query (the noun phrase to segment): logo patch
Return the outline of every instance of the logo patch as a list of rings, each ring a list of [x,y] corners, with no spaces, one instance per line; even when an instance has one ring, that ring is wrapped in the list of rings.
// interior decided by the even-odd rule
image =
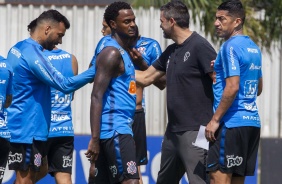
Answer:
[[[41,160],[42,156],[39,152],[38,154],[35,154],[34,157],[35,157],[34,160],[34,165],[38,167],[42,166],[41,165]]]
[[[234,166],[240,166],[242,163],[243,162],[243,158],[238,156],[235,157],[234,155],[229,155],[225,156],[227,157],[227,167],[230,168]]]
[[[128,168],[127,166],[127,172],[132,175],[136,173],[137,172],[136,163],[132,161],[131,161],[127,163]]]
[[[110,171],[112,174],[112,175],[114,179],[117,174],[117,169],[115,165],[109,167]],[[98,173],[98,171],[97,169],[97,173],[94,174],[99,174]],[[96,173],[96,170],[95,171]],[[95,175],[95,176],[96,176],[97,175]]]
[[[21,155],[23,154],[19,153],[12,154],[12,152],[9,153],[8,164],[10,164],[16,162],[21,163],[22,161],[23,156]]]
[[[71,156],[63,156],[63,165],[62,165],[64,168],[69,167],[73,166],[72,165],[72,158],[69,157]]]
[[[191,52],[187,51],[184,56],[184,62],[185,62],[189,59],[190,55],[190,53]]]

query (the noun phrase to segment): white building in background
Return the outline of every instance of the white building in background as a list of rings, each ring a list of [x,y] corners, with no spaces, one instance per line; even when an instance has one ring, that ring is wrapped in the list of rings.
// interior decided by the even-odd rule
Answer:
[[[17,42],[29,37],[29,33],[26,26],[43,11],[49,9],[56,9],[66,16],[69,20],[71,25],[70,29],[66,31],[66,35],[63,39],[63,44],[58,46],[73,54],[77,57],[79,66],[79,74],[87,69],[93,55],[97,43],[102,36],[101,32],[104,7],[92,6],[55,6],[9,5],[0,5],[0,55],[6,57],[9,49]],[[264,87],[262,95],[258,99],[258,104],[262,125],[262,130],[261,132],[263,137],[277,137],[278,133],[279,123],[281,111],[279,104],[281,94],[279,93],[280,75],[280,63],[279,50],[276,48],[272,48],[272,57],[265,53],[263,55],[263,67]],[[166,90],[161,91],[153,85],[145,89],[147,132],[148,135],[163,135],[165,130],[167,121],[166,108]],[[90,134],[90,96],[92,89],[92,84],[89,84],[76,91],[74,101],[72,104],[74,128],[76,134]],[[171,40],[164,39],[160,28],[159,9],[152,8],[148,9],[139,8],[134,10],[136,17],[136,22],[139,27],[139,32],[144,36],[156,39],[160,44],[164,51],[167,45],[172,43]],[[190,28],[204,36],[204,33],[200,31],[199,25],[194,25],[192,20]]]

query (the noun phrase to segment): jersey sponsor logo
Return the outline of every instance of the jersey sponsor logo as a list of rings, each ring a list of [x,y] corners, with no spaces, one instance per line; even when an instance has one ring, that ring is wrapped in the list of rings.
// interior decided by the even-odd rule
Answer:
[[[158,45],[156,43],[152,46],[156,49],[155,50],[157,58],[154,59],[158,59],[160,55],[160,51]]]
[[[63,156],[63,165],[61,165],[65,168],[68,167],[72,167],[72,158],[69,157],[71,156]]]
[[[115,165],[109,167],[110,171],[112,174],[112,175],[114,179],[117,174],[117,169]]]
[[[69,58],[71,58],[70,54],[62,54],[58,55],[52,55],[48,56],[48,58],[50,61],[53,60],[59,60]]]
[[[0,62],[0,67],[2,68],[6,68],[7,67],[6,63],[2,62]]]
[[[135,95],[136,93],[136,83],[133,79],[131,82],[130,80],[128,91],[130,94]]]
[[[235,157],[234,155],[229,155],[225,156],[227,157],[227,167],[230,168],[234,166],[240,166],[242,163],[243,162],[243,158],[238,156]]]
[[[127,167],[128,165],[127,170],[127,172],[132,175],[136,173],[137,172],[136,163],[133,161],[129,161],[131,162],[127,162]]]
[[[10,132],[5,131],[1,132],[3,131],[0,132],[0,137],[6,138],[10,138],[11,137]]]
[[[17,50],[14,48],[12,48],[11,51],[11,53],[17,57],[18,58],[20,58],[21,57],[21,53]]]
[[[12,152],[9,152],[8,160],[8,164],[15,163],[16,162],[21,163],[22,161],[23,156],[21,155],[23,154],[19,153],[12,154]]]
[[[257,116],[243,116],[243,118],[242,116],[243,120],[249,120],[256,121],[260,121],[260,118]]]
[[[244,106],[246,110],[253,111],[257,111],[258,110],[256,105],[255,102],[251,102],[253,103],[243,103]]]
[[[247,51],[250,53],[259,53],[258,49],[252,48],[247,48]]]
[[[257,66],[253,63],[252,63],[249,69],[250,70],[260,70],[261,68],[261,66]]]
[[[0,84],[5,84],[6,82],[6,80],[1,80],[0,78]]]
[[[233,50],[233,46],[232,48],[231,46],[229,52],[230,50],[230,56],[231,66],[232,70],[236,70],[235,61]]]
[[[0,120],[0,128],[6,127],[6,123],[5,120],[1,119]]]
[[[255,98],[257,93],[258,81],[256,80],[246,80],[244,86],[244,94],[246,98]]]
[[[51,115],[51,121],[58,122],[67,120],[71,120],[70,116],[67,114],[60,114],[54,113],[52,114]]]
[[[52,103],[52,107],[56,107],[69,106],[71,102],[71,98],[72,98],[71,94],[66,94],[63,96],[59,96],[58,92],[57,94],[58,91],[56,90],[55,96],[53,100],[52,98],[51,105]]]
[[[63,133],[66,132],[64,133],[73,132],[74,128],[73,130],[73,126],[58,126],[56,127],[50,128],[50,132],[55,132],[62,131]]]
[[[42,166],[41,165],[41,161],[42,155],[39,153],[38,153],[34,155],[34,165],[38,167]]]
[[[185,62],[189,59],[190,55],[190,52],[188,50],[184,55],[184,62]]]
[[[52,81],[52,80],[50,76],[47,72],[41,65],[37,59],[34,63],[37,65],[38,65],[38,66],[44,75],[48,78],[50,78],[48,79]]]
[[[0,113],[3,114],[4,112],[4,97],[2,96],[0,96]]]

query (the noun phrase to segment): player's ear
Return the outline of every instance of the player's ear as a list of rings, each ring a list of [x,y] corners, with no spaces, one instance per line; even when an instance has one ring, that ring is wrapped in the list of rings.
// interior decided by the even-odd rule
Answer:
[[[117,26],[116,22],[114,20],[110,20],[110,27],[115,30]]]

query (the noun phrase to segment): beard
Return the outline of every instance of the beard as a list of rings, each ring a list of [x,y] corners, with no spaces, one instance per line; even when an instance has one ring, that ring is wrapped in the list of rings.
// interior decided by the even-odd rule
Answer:
[[[163,37],[166,39],[170,39],[171,38],[170,33],[163,31]]]
[[[56,44],[54,42],[49,36],[44,42],[42,45],[43,48],[50,51],[53,50]]]

